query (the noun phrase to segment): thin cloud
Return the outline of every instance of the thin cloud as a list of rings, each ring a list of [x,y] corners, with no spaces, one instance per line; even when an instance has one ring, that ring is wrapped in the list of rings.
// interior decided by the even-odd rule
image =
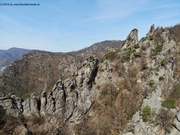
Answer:
[[[100,10],[95,19],[114,19],[118,18],[125,17],[133,13],[138,11],[140,7],[145,4],[148,0],[140,1],[129,0],[125,1],[114,0],[108,1],[110,0],[98,0],[97,3],[97,5],[99,9]]]
[[[180,14],[180,13],[176,13],[178,14],[171,14],[158,17],[153,19],[154,20],[159,20],[167,18],[176,17],[174,16],[179,16]]]
[[[140,11],[141,12],[147,11],[151,11],[155,10],[168,8],[179,7],[180,5],[180,4],[169,4],[171,5],[167,4],[169,5],[160,5],[153,7],[150,8],[148,7]]]

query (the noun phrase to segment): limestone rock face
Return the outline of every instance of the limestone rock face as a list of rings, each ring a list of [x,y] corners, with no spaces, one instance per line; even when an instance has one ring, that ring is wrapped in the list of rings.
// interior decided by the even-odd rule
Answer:
[[[48,119],[51,124],[55,126],[63,124],[63,122],[78,123],[78,122],[86,113],[90,108],[92,103],[91,97],[91,93],[92,85],[95,80],[96,75],[98,70],[98,59],[95,57],[89,57],[84,61],[76,72],[70,77],[65,80],[63,80],[59,79],[56,83],[53,88],[50,92],[47,92],[43,91],[40,96],[40,99],[37,95],[33,94],[32,94],[30,98],[27,99],[22,102],[20,98],[14,95],[8,98],[6,97],[1,97],[0,100],[0,107],[1,105],[5,111],[6,109],[6,114],[11,115],[17,117],[21,114],[25,116],[46,117],[46,119]],[[108,62],[107,61],[105,65],[104,63],[104,71],[107,67],[110,71],[111,70]],[[19,128],[23,129],[22,130],[22,132],[27,132],[26,131],[24,127],[20,127],[16,130],[20,135]]]
[[[112,66],[110,62],[111,61],[106,60],[100,65],[99,70],[100,68],[100,72],[101,73],[97,74],[96,79],[95,78],[96,83],[100,85],[110,81],[112,78]]]
[[[148,33],[147,36],[152,36],[154,34],[155,26],[156,25],[152,24]]]
[[[40,103],[38,102],[40,102],[37,96],[38,95],[32,94],[30,98],[26,99],[22,104],[23,106],[23,113],[25,116],[29,116],[33,114],[37,116],[39,116],[39,111],[40,105],[39,107]]]
[[[30,101],[30,99],[26,99],[22,104],[23,104],[23,114],[26,116],[30,116],[31,112]]]
[[[130,48],[137,44],[138,42],[138,30],[137,29],[133,29],[126,39],[124,43],[123,42],[123,46],[122,49],[129,48]]]
[[[170,135],[174,135],[176,133],[180,132],[180,110],[178,110],[176,116],[173,121],[173,124],[172,124],[174,127],[175,128],[173,132],[172,131]],[[175,133],[174,134],[174,132],[175,132]]]
[[[39,106],[38,102],[39,102],[37,97],[34,93],[32,96],[31,94],[30,105],[31,109],[31,113],[38,115],[39,115]]]
[[[151,68],[151,71],[150,71],[145,84],[143,84],[143,89],[146,90],[151,90],[151,92],[146,95],[143,99],[143,101],[141,105],[141,109],[133,115],[132,120],[132,121],[127,124],[125,133],[130,131],[129,130],[129,126],[130,124],[132,128],[133,126],[134,134],[136,135],[140,135],[144,134],[148,135],[163,134],[173,135],[178,134],[180,133],[180,111],[178,111],[175,118],[174,119],[173,124],[174,128],[172,129],[171,133],[166,133],[166,131],[160,126],[162,125],[154,125],[149,122],[144,122],[141,115],[143,108],[148,105],[151,109],[151,112],[153,112],[154,117],[150,118],[156,120],[156,116],[160,115],[161,112],[160,112],[163,108],[162,103],[164,100],[163,93],[167,93],[173,89],[173,83],[175,84],[176,83],[176,79],[174,78],[177,67],[175,60],[175,55],[179,50],[176,44],[176,42],[169,38],[169,31],[166,29],[160,28],[154,29],[154,25],[152,25],[150,30],[147,35],[146,39],[141,41],[138,43],[142,49],[144,54],[146,54],[146,58],[143,60],[147,62],[147,67]],[[157,49],[157,44],[159,44],[152,39],[158,37],[154,37],[154,34],[159,34],[159,38],[158,40],[162,42],[162,47],[159,52],[153,56],[152,50]],[[149,82],[153,81],[153,86],[149,86]],[[171,111],[174,116],[173,108]],[[124,65],[128,65],[126,62]],[[161,81],[160,78],[164,78]]]
[[[32,135],[32,134],[25,126],[21,125],[17,127],[16,127],[13,133],[13,135]]]
[[[41,95],[41,110],[40,111],[42,115],[45,115],[46,107],[45,109],[47,102],[47,94],[44,90]]]
[[[40,114],[47,117],[48,116],[52,117],[56,116],[63,121],[67,121],[67,120],[71,119],[71,121],[77,121],[83,117],[90,107],[92,103],[90,99],[92,84],[95,78],[97,72],[98,66],[98,59],[96,58],[90,57],[84,61],[77,72],[76,72],[69,78],[63,81],[64,80],[59,79],[54,86],[54,88],[49,93],[43,92],[42,91],[40,102],[41,100]],[[38,113],[38,103],[35,96],[32,96],[29,103],[30,103],[30,112]],[[26,100],[24,106],[28,106],[28,100]],[[28,109],[24,110],[27,111]]]
[[[6,115],[11,115],[15,117],[16,117],[20,116],[18,115],[21,114],[23,110],[22,109],[22,103],[21,98],[18,97],[14,95],[9,96],[11,97],[0,97],[0,106],[4,107],[2,108],[6,110]]]

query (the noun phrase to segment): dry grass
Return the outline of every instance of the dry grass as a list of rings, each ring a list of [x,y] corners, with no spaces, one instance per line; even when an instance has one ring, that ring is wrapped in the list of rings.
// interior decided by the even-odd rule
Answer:
[[[159,123],[162,127],[163,128],[168,132],[168,130],[169,132],[172,127],[172,123],[175,116],[175,112],[174,114],[171,110],[169,110],[162,108],[157,116],[156,121],[158,125]]]
[[[4,124],[1,130],[0,129],[0,134],[3,135],[9,135],[13,134],[16,128],[20,125],[24,125],[24,117],[23,116],[17,117],[9,116],[5,116],[1,119],[4,121]]]
[[[178,24],[176,25],[168,28],[168,29],[170,33],[170,38],[174,40],[179,46],[180,44],[180,32],[179,34],[180,28],[180,24]]]

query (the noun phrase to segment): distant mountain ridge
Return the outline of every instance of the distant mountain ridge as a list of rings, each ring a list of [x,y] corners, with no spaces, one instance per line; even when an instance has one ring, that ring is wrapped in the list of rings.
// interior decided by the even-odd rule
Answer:
[[[0,50],[0,68],[5,67],[7,66],[15,60],[20,58],[22,55],[27,53],[31,51],[32,50],[26,49],[25,49],[13,47],[14,48],[11,48],[7,50]]]
[[[106,53],[112,48],[120,48],[123,42],[119,40],[117,41],[112,40],[112,41],[107,40],[109,41],[104,41],[96,43],[86,48],[82,49],[78,51],[65,53],[61,52],[52,52],[37,50],[28,50],[31,51],[27,53],[22,55],[22,58],[11,62],[11,65],[7,66],[5,69],[0,68],[3,70],[2,77],[2,81],[0,78],[0,91],[2,91],[6,93],[10,92],[10,91],[17,94],[22,95],[33,90],[40,92],[43,90],[49,90],[54,84],[58,78],[66,79],[68,77],[78,68],[79,68],[81,64],[84,60],[90,56],[96,56],[100,57],[104,55]],[[12,54],[5,52],[6,56],[12,56]],[[12,49],[8,49],[11,51],[12,53]],[[0,56],[3,58],[3,55]],[[33,80],[34,81],[29,81],[29,80]]]
[[[80,55],[81,55],[81,56],[85,54],[86,55],[97,55],[97,53],[107,51],[111,48],[116,48],[120,46],[121,46],[121,45],[123,41],[119,40],[105,40],[107,41],[103,41],[101,42],[95,43],[92,45],[88,47],[81,49],[80,50],[66,53],[65,54]],[[0,50],[0,71],[4,69],[5,67],[9,65],[14,61],[22,57],[22,55],[23,55],[31,51],[32,51],[34,50],[27,49],[20,48],[14,47],[11,48],[6,50]],[[64,54],[63,52],[58,52],[56,53],[60,53]],[[40,51],[44,52],[44,51],[40,50],[39,51]],[[39,50],[36,50],[35,50],[34,51],[37,51]],[[45,51],[46,52],[48,52],[49,51]]]
[[[88,47],[78,50],[79,51],[69,52],[72,54],[81,55],[85,54],[88,55],[86,54],[92,55],[96,55],[100,52],[105,52],[111,49],[112,48],[120,48],[123,42],[122,40],[106,40],[104,41],[103,41],[95,43]]]

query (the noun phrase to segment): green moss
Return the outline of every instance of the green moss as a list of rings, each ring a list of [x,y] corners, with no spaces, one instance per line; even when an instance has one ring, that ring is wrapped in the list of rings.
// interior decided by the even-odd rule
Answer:
[[[136,49],[138,49],[140,47],[139,44],[137,44],[133,47]]]
[[[171,108],[175,108],[176,106],[176,100],[173,98],[166,98],[164,102],[162,103],[162,107],[163,106],[169,109]]]
[[[163,47],[163,45],[159,45],[159,43],[156,47],[156,52],[161,52]]]
[[[108,94],[108,91],[104,89],[102,90],[101,91],[101,95],[104,96]]]
[[[104,61],[106,59],[110,59],[114,58],[117,53],[121,51],[118,49],[117,50],[113,52],[109,52],[104,55]]]
[[[143,63],[141,66],[142,71],[143,70],[147,69],[147,63]]]
[[[142,111],[141,115],[144,122],[145,122],[149,121],[151,114],[151,110],[150,106],[146,105],[142,110]]]
[[[68,74],[64,76],[59,77],[63,80],[63,81],[70,77],[72,75],[68,75]],[[82,65],[77,68],[79,69],[83,68],[82,67]]]
[[[135,52],[134,55],[136,57],[141,57],[141,53],[139,52]]]
[[[23,97],[20,97],[24,100],[28,98],[30,98],[30,94],[28,93],[21,96]]]
[[[154,66],[158,66],[162,64],[158,61],[154,64]]]
[[[131,54],[135,53],[136,51],[134,49],[130,49],[132,50],[127,51],[125,55],[121,57],[121,61],[123,62],[131,60],[130,59]]]
[[[165,66],[167,63],[166,59],[163,59],[161,62],[161,66]]]
[[[143,41],[147,40],[147,37],[143,37],[142,36],[141,41]]]
[[[149,83],[150,88],[151,87],[155,84],[155,81],[153,80],[149,80],[148,85]]]
[[[155,85],[154,84],[151,88],[151,92],[156,90],[157,86]]]
[[[118,131],[114,131],[111,135],[119,135]]]
[[[161,76],[160,78],[159,76],[159,81],[165,80],[163,79],[165,78]]]
[[[151,88],[151,92],[156,90],[157,86],[155,85],[155,81],[153,80],[149,80],[148,84]]]
[[[148,38],[149,40],[153,40],[153,36],[149,36]]]
[[[177,98],[180,98],[180,82],[179,82],[175,85],[172,95]]]
[[[152,49],[152,56],[156,56],[157,55],[162,51],[163,45],[160,45],[158,44],[155,49]]]
[[[51,86],[47,87],[45,91],[47,92],[47,93],[53,89],[53,88],[54,87]]]
[[[105,54],[104,58],[105,56],[105,59],[109,59],[115,56],[116,52],[107,52],[109,53]]]

